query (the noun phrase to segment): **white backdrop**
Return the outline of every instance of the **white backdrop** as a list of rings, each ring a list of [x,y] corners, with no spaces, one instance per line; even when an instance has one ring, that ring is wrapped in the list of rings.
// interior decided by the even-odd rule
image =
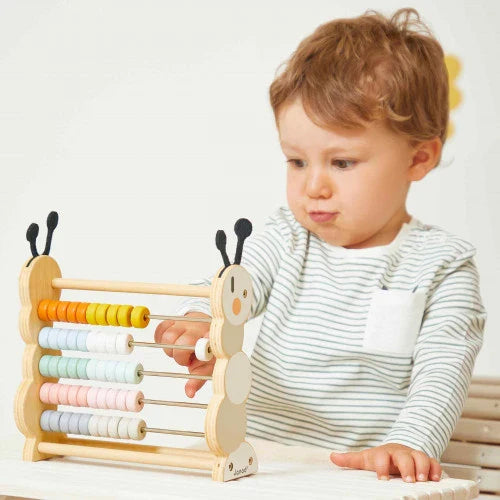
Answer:
[[[21,377],[21,362],[24,346],[17,329],[18,302],[17,283],[19,269],[30,254],[25,232],[30,222],[40,223],[39,247],[43,247],[46,214],[55,209],[61,214],[51,253],[59,262],[64,277],[185,283],[216,270],[222,262],[214,243],[215,230],[223,227],[228,235],[229,256],[234,255],[236,239],[232,229],[237,217],[248,217],[259,232],[266,217],[279,205],[285,205],[285,165],[268,100],[268,89],[278,65],[291,54],[301,39],[331,18],[358,16],[370,7],[389,14],[406,5],[396,0],[335,2],[326,0],[257,2],[210,1],[50,1],[0,0],[0,199],[2,239],[0,248],[3,333],[1,352],[2,369],[0,389],[2,433],[16,433],[13,418],[13,399]],[[412,2],[448,52],[459,57],[464,68],[457,81],[464,101],[451,115],[457,131],[445,146],[442,162],[448,163],[411,188],[408,211],[425,223],[437,224],[475,243],[483,298],[489,313],[485,343],[476,365],[476,374],[499,375],[498,361],[500,317],[495,288],[500,281],[500,234],[495,218],[499,211],[498,126],[500,75],[498,64],[500,2],[466,2],[430,0]],[[146,415],[154,425],[202,430],[203,411],[148,408]],[[91,296],[80,293],[65,294],[70,299],[150,305],[152,312],[168,314],[178,299]],[[183,397],[182,383],[149,379],[145,397]],[[175,369],[162,353],[137,354],[148,368]],[[250,352],[260,320],[249,323],[246,347]],[[201,399],[208,399],[208,387],[202,391]],[[151,327],[140,339],[150,338]]]

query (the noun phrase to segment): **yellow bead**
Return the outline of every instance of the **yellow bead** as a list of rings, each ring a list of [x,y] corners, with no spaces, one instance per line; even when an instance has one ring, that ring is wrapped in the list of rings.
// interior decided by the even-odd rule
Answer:
[[[110,304],[99,304],[96,310],[95,316],[96,318],[97,324],[104,326],[107,326],[108,324],[106,317],[106,315],[107,311],[110,306]]]
[[[149,316],[150,312],[148,308],[143,306],[137,306],[133,308],[131,316],[131,322],[133,327],[138,328],[145,328],[149,323]]]
[[[112,326],[119,326],[118,318],[117,316],[120,305],[114,304],[109,306],[106,313],[106,319],[108,324]]]
[[[97,324],[96,313],[97,309],[100,304],[98,303],[90,303],[87,308],[86,311],[86,319],[88,324],[98,325]]]
[[[118,309],[117,317],[119,325],[123,327],[130,327],[132,326],[131,321],[131,315],[133,308],[131,305],[121,305]]]

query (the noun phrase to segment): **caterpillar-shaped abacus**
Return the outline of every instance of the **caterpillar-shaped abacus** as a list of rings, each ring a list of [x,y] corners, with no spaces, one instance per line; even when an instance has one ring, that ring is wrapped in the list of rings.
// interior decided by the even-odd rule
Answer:
[[[211,470],[213,480],[224,481],[255,473],[257,469],[257,459],[253,448],[245,441],[246,429],[245,403],[250,390],[251,374],[249,359],[242,351],[245,322],[248,318],[252,299],[252,285],[250,275],[240,264],[244,241],[251,233],[253,225],[246,219],[239,219],[234,226],[238,239],[234,264],[230,263],[226,250],[225,231],[217,230],[216,243],[225,265],[216,273],[211,286],[63,279],[58,264],[49,254],[53,232],[58,222],[57,212],[51,212],[47,220],[48,234],[44,252],[40,256],[35,245],[39,226],[31,224],[26,234],[33,256],[24,265],[19,278],[21,305],[19,322],[21,335],[26,344],[23,359],[23,379],[16,394],[15,413],[17,426],[26,438],[23,454],[23,460],[36,461],[59,455],[65,455]],[[210,299],[212,318],[153,315],[146,306],[60,301],[62,289],[205,297]],[[141,363],[120,360],[70,356],[63,356],[61,350],[124,356],[137,348],[190,349],[198,359],[205,361],[216,358],[212,376],[146,370]],[[145,376],[211,380],[214,393],[207,404],[146,398],[141,390],[58,383],[59,378],[124,384],[139,384]],[[204,433],[151,427],[141,418],[56,410],[58,405],[114,410],[126,412],[140,412],[146,404],[206,409]],[[200,339],[194,346],[135,341],[130,332],[108,330],[101,327],[146,328],[150,320],[165,320],[210,322],[210,339]],[[67,434],[127,440],[142,440],[148,432],[206,438],[209,450],[167,447],[98,439],[71,437]],[[54,328],[53,322],[75,323],[79,328]]]

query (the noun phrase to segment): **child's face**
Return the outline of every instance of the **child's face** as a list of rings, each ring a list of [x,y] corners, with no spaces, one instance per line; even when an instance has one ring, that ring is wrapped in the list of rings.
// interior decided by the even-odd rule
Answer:
[[[402,224],[410,219],[405,206],[406,199],[411,180],[410,170],[415,152],[409,145],[407,140],[389,130],[379,122],[373,122],[365,128],[353,131],[345,129],[326,130],[315,125],[305,113],[299,99],[283,108],[278,115],[278,124],[281,146],[287,160],[287,197],[289,206],[298,222],[325,241],[336,246],[359,248],[388,244],[394,239]],[[338,212],[327,221],[314,220],[311,216],[312,211]],[[338,147],[337,151],[327,149]]]

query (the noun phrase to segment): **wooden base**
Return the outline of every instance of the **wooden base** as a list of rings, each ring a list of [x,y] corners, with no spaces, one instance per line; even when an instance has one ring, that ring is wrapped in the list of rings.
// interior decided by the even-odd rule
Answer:
[[[243,442],[236,451],[225,457],[216,456],[210,451],[125,443],[120,443],[87,439],[75,439],[63,437],[57,442],[43,441],[38,443],[36,451],[39,458],[57,456],[75,456],[79,457],[159,465],[205,470],[212,470],[212,480],[223,482],[256,473],[258,467],[256,455],[253,449],[247,442]]]

